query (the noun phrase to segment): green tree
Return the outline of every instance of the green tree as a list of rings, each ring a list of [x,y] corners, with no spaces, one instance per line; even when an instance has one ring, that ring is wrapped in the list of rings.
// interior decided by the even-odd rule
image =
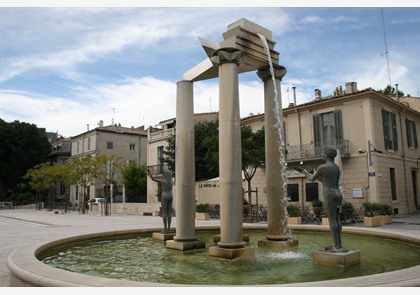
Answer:
[[[378,92],[387,96],[396,96],[397,93],[396,88],[389,85],[382,90],[378,90]],[[404,92],[400,90],[398,90],[398,96],[400,97],[404,96]],[[406,95],[409,96],[411,95]]]
[[[41,204],[42,200],[41,195],[45,191],[48,195],[48,207],[50,210],[52,209],[51,190],[55,185],[58,175],[58,165],[52,165],[48,162],[45,162],[34,167],[28,170],[24,178],[29,179],[29,186],[34,190],[36,194],[37,206],[38,210],[42,208]]]
[[[122,158],[115,155],[108,156],[102,155],[94,158],[94,162],[96,173],[96,180],[100,180],[104,184],[105,196],[105,215],[109,215],[111,211],[110,209],[111,199],[111,185],[115,185],[119,180],[119,176],[121,176],[121,171],[124,165],[124,162]]]
[[[134,202],[138,200],[147,202],[148,201],[141,198],[147,195],[147,174],[144,166],[139,166],[136,162],[132,161],[122,169],[122,177],[128,202]]]
[[[195,157],[196,181],[204,180],[214,178],[219,175],[219,146],[218,121],[211,122],[200,122],[195,125]],[[265,142],[264,127],[256,132],[252,131],[251,127],[247,126],[241,126],[241,133],[242,159],[242,169],[248,184],[248,190],[251,195],[251,181],[257,169],[263,165],[265,160]],[[168,138],[168,144],[165,150],[165,162],[172,171],[174,171],[175,147],[175,136]]]
[[[17,192],[26,186],[24,177],[28,169],[33,167],[46,161],[48,156],[51,151],[51,146],[45,133],[34,124],[16,121],[8,123],[0,119],[0,172],[0,200],[9,201],[15,201],[17,197]]]
[[[196,123],[194,127],[195,147],[195,179],[196,181],[214,178],[219,175],[218,152],[218,121],[212,121],[210,122],[202,122]],[[168,169],[174,172],[175,170],[175,135],[168,138],[164,153],[165,157],[164,162],[168,165]]]
[[[83,191],[82,192],[82,213],[85,214],[86,212],[88,201],[88,197],[87,190],[89,185],[95,180],[97,176],[97,172],[96,168],[95,158],[90,155],[86,156],[77,158],[73,158],[68,164],[72,174],[71,179],[73,183],[72,184],[82,187]]]
[[[265,137],[264,128],[261,129],[255,132],[253,132],[251,127],[242,125],[241,132],[242,161],[242,170],[245,178],[247,182],[248,202],[251,203],[252,188],[251,183],[252,179],[256,173],[257,169],[263,166],[265,161]]]

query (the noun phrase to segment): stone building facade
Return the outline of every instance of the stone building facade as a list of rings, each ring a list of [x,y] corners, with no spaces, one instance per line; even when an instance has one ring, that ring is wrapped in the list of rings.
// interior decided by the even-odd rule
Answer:
[[[283,110],[284,131],[287,166],[286,171],[289,201],[305,206],[315,199],[322,199],[322,184],[317,182],[311,183],[301,174],[293,169],[297,166],[305,166],[315,168],[323,163],[322,146],[332,145],[339,149],[343,168],[343,181],[345,201],[352,203],[356,209],[367,201],[390,204],[393,208],[395,214],[403,214],[415,212],[420,207],[419,187],[420,179],[419,170],[420,150],[418,145],[420,120],[420,113],[401,100],[385,96],[370,88],[358,92],[356,83],[346,83],[346,91],[336,91],[333,96],[323,97],[318,90],[313,101],[299,105],[291,104]],[[258,188],[260,204],[265,202],[265,173],[263,167],[257,173],[252,181],[253,186]],[[242,119],[242,124],[251,125],[255,131],[264,125],[264,114]]]
[[[84,157],[89,155],[96,156],[104,155],[109,156],[115,155],[122,158],[126,161],[134,161],[141,166],[145,166],[147,161],[147,132],[143,126],[137,128],[131,127],[124,127],[119,124],[104,126],[102,120],[98,127],[75,136],[71,138],[71,158]],[[88,193],[88,199],[103,196],[103,183],[94,183],[89,186]],[[114,197],[111,203],[125,203],[123,188],[122,184],[114,188]],[[80,207],[80,189],[72,185],[70,195],[70,199],[72,206],[76,205]],[[113,211],[118,211],[118,207],[114,206]],[[147,203],[146,198],[142,202]]]
[[[173,118],[161,122],[153,128],[148,128],[147,162],[147,166],[152,167],[163,167],[164,161],[164,151],[168,144],[167,140],[172,136],[174,136],[175,132],[176,120]],[[148,203],[158,203],[160,202],[158,198],[159,185],[148,177],[147,184],[148,190],[148,194],[147,199]],[[218,120],[218,112],[211,112],[209,113],[203,113],[195,114],[194,117],[195,123],[204,122],[214,121]],[[175,196],[176,184],[175,184],[173,193]],[[174,200],[175,205],[176,200]]]

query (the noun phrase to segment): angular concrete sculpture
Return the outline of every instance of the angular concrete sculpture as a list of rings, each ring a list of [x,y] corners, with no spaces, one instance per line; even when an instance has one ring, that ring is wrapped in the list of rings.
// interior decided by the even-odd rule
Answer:
[[[245,19],[241,19],[228,26],[228,30],[223,34],[224,40],[218,43],[199,38],[200,42],[207,55],[206,59],[185,73],[183,78],[190,83],[219,77],[219,143],[220,195],[220,216],[221,228],[220,241],[209,249],[209,254],[213,256],[231,259],[255,255],[255,249],[246,245],[243,238],[243,212],[240,117],[238,74],[258,70],[263,71],[273,64],[276,69],[276,81],[279,82],[286,72],[285,68],[278,65],[279,53],[273,50],[275,44],[270,31]],[[268,229],[267,240],[276,243],[282,243],[282,249],[291,245],[296,246],[295,242],[290,241],[287,230],[286,215],[278,212],[286,212],[282,179],[278,176],[282,171],[279,165],[274,164],[267,174],[267,179],[271,179],[270,187],[274,188],[268,192]],[[184,177],[180,178],[181,171],[192,168],[190,162],[194,161],[193,156],[176,163],[177,171],[177,223],[177,238],[178,232],[195,224],[194,218],[189,214],[195,205],[192,192],[188,193],[181,193],[183,187],[191,185]],[[276,98],[274,87],[280,88],[264,78],[266,107],[265,114],[269,118],[266,124],[266,137],[276,137],[278,133],[276,127],[270,123],[272,110],[272,101],[277,99],[281,103],[280,90]],[[191,136],[185,136],[181,138],[176,137],[176,153],[175,158],[179,160],[183,153],[178,145],[184,145],[186,141],[191,141]],[[183,133],[191,127],[184,124],[180,126],[179,122],[185,114],[184,110],[179,111],[177,106],[177,137],[179,132]],[[279,153],[266,153],[266,163],[279,163]],[[177,103],[183,104],[185,109],[191,110],[193,102],[190,98],[188,107],[177,98]],[[178,207],[182,201],[186,216],[182,216]],[[267,246],[263,242],[260,246],[272,249],[280,249],[272,244]],[[275,142],[270,144],[270,149],[274,149]],[[265,45],[261,40],[261,36],[267,41]],[[194,235],[191,230],[190,239],[194,239]]]

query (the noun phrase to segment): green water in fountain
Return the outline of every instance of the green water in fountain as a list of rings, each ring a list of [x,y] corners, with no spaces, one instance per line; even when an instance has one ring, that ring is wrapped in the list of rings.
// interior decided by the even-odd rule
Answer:
[[[266,232],[262,230],[248,230],[244,232],[251,238],[249,245],[257,248],[255,257],[235,260],[230,260],[208,256],[208,248],[189,252],[183,252],[166,248],[163,241],[153,239],[150,235],[140,235],[119,239],[111,239],[92,241],[67,247],[53,249],[43,254],[38,259],[53,267],[94,276],[136,281],[160,283],[202,285],[267,285],[330,280],[376,274],[416,266],[420,260],[420,247],[410,244],[382,238],[343,234],[343,243],[347,249],[361,250],[361,264],[346,267],[326,266],[313,265],[311,252],[320,250],[331,242],[330,234],[322,232],[294,232],[292,237],[299,240],[299,247],[291,251],[277,252],[257,247],[258,240],[264,239]],[[206,241],[207,247],[214,244],[213,239],[216,232],[205,232],[197,231],[198,239]]]

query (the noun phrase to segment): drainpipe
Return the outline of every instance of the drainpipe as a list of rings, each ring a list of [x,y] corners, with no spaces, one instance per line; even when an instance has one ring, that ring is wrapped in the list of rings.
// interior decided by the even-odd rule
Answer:
[[[406,163],[405,146],[404,142],[403,133],[402,122],[401,111],[398,112],[399,116],[400,129],[401,137],[401,143],[402,151],[403,163],[404,175],[405,189],[405,193],[407,209],[407,213],[410,213],[409,207],[408,194],[407,176],[406,169]],[[400,102],[400,100],[398,90],[398,84],[395,84],[396,88],[396,97],[398,102]],[[403,111],[405,111],[405,107],[404,105]]]
[[[297,109],[296,94],[296,87],[292,87],[293,91],[293,96],[294,102],[295,112],[297,115],[298,125],[299,141],[300,155],[302,158],[302,142],[301,131],[300,114]],[[304,193],[303,186],[303,178],[301,178],[301,185],[300,185],[302,193],[300,195],[302,196],[301,201],[302,209],[304,206],[304,202],[305,204],[304,198],[303,191]]]

